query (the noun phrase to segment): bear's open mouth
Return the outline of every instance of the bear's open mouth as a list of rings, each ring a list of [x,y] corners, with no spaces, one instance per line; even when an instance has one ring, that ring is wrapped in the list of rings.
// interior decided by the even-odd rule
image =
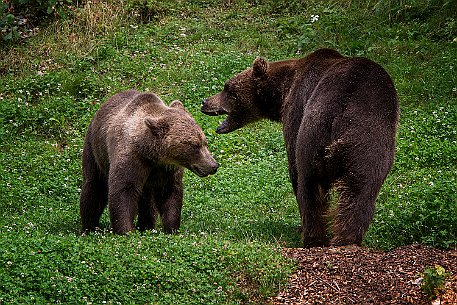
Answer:
[[[226,110],[221,108],[216,110],[214,109],[209,109],[207,110],[202,108],[201,111],[205,114],[211,116],[217,116],[225,114],[229,114],[228,113]]]
[[[229,112],[220,105],[213,103],[211,103],[208,99],[204,99],[200,110],[205,114],[211,116],[216,116],[226,114]]]

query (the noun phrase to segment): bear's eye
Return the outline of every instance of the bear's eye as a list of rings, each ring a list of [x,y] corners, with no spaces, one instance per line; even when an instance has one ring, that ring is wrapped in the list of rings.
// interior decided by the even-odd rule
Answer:
[[[237,98],[236,91],[232,90],[232,88],[231,88],[227,90],[226,91],[227,97],[232,98],[230,99],[235,99]]]
[[[237,92],[238,91],[234,90],[233,86],[229,85],[230,84],[225,84],[224,86],[224,90],[226,93],[227,97],[231,99],[236,100],[238,99]]]
[[[225,84],[224,87],[224,92],[225,90],[228,95],[233,95],[233,94],[235,91],[233,87],[234,86],[228,85],[230,84]]]

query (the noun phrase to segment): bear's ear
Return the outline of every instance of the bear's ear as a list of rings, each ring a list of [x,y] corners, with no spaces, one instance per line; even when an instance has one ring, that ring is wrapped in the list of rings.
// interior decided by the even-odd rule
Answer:
[[[144,120],[144,122],[153,133],[157,133],[158,132],[165,127],[164,121],[159,118],[146,117]]]
[[[175,108],[179,109],[186,110],[183,104],[178,100],[174,100],[170,105],[171,108]]]
[[[153,118],[148,117],[144,119],[145,124],[151,129],[155,129],[157,128],[159,124],[158,119],[154,118]]]
[[[253,65],[253,76],[256,78],[263,78],[267,75],[268,65],[268,64],[266,60],[260,57],[258,57],[254,60]]]

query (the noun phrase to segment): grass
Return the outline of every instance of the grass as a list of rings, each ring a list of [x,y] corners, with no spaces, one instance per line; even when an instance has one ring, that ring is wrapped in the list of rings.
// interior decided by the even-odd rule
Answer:
[[[105,2],[91,1],[76,9],[68,19],[59,19],[42,29],[40,34],[19,44],[1,46],[0,53],[0,210],[0,303],[161,304],[230,304],[261,303],[285,284],[295,265],[281,256],[281,246],[297,247],[301,245],[297,229],[300,223],[295,199],[287,176],[287,161],[280,124],[261,122],[227,135],[218,135],[214,132],[220,118],[204,116],[199,110],[201,100],[221,90],[224,81],[252,64],[253,59],[259,55],[274,60],[300,56],[320,47],[333,47],[345,54],[366,56],[382,64],[392,75],[401,100],[401,116],[395,165],[378,198],[376,214],[364,241],[366,246],[388,250],[404,244],[423,243],[442,248],[454,248],[457,240],[457,196],[455,191],[457,168],[457,127],[456,30],[456,16],[440,14],[440,1],[409,1],[410,10],[391,1],[391,10],[381,10],[374,2],[308,1],[304,4],[297,1],[286,2],[215,1],[169,2],[129,0]],[[157,93],[168,103],[180,98],[205,131],[211,149],[221,166],[216,175],[203,180],[186,171],[184,205],[180,233],[166,236],[160,229],[144,234],[134,233],[125,238],[109,233],[109,220],[106,212],[101,220],[105,231],[87,236],[80,236],[78,205],[81,182],[81,149],[87,125],[101,103],[115,92],[132,87]],[[320,15],[313,23],[311,15]]]

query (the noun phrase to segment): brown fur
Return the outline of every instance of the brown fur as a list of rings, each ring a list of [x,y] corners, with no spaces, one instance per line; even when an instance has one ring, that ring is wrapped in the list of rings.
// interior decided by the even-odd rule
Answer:
[[[305,246],[327,245],[325,216],[328,212],[328,195],[331,188],[335,188],[339,196],[332,229],[333,233],[332,245],[360,244],[373,216],[376,197],[392,165],[394,157],[396,131],[399,114],[399,104],[394,86],[389,76],[381,66],[365,58],[345,57],[331,49],[321,49],[303,58],[268,63],[262,58],[255,59],[253,66],[227,81],[223,91],[203,101],[202,111],[209,115],[228,114],[227,118],[217,129],[217,133],[228,133],[256,120],[265,119],[282,122],[284,136],[288,157],[290,178],[299,204]]]
[[[157,212],[160,214],[165,232],[172,232],[179,229],[183,194],[182,178],[184,166],[201,177],[216,173],[218,165],[211,155],[207,147],[206,139],[201,129],[179,101],[175,101],[168,107],[154,94],[129,90],[117,94],[104,103],[93,119],[88,128],[83,151],[83,183],[80,201],[80,211],[83,231],[91,231],[97,229],[104,208],[108,205],[114,233],[122,234],[134,229],[134,218],[138,213],[138,226],[142,230],[155,228]]]

